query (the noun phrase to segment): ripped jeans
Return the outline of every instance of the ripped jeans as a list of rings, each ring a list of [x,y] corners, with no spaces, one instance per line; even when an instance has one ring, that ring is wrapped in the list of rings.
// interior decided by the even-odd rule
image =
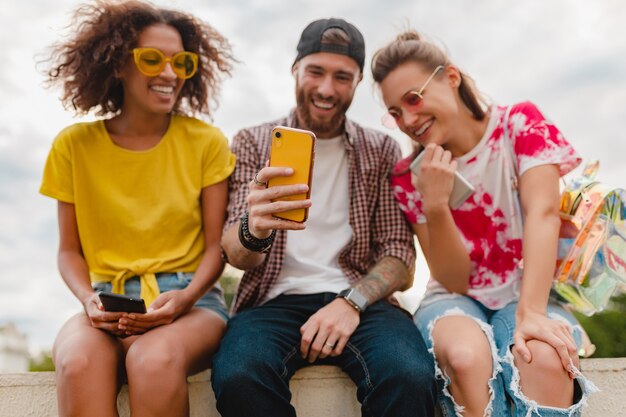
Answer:
[[[528,398],[522,393],[519,382],[519,371],[514,367],[513,356],[510,347],[514,344],[513,335],[517,302],[511,303],[499,310],[491,310],[469,297],[455,294],[434,294],[423,300],[414,317],[415,322],[430,352],[434,355],[432,332],[436,320],[442,317],[458,315],[467,316],[475,320],[487,337],[493,354],[493,373],[489,383],[490,400],[483,416],[504,417],[545,417],[560,416],[577,417],[581,415],[581,408],[585,403],[590,392],[598,389],[579,372],[575,380],[574,404],[567,409],[543,406]],[[436,375],[440,392],[439,401],[444,417],[462,416],[463,407],[456,403],[448,389],[451,380],[436,363]],[[572,314],[568,312],[558,303],[551,301],[548,306],[548,317],[552,319],[565,320],[572,326],[574,338],[579,348],[581,344],[581,328]]]

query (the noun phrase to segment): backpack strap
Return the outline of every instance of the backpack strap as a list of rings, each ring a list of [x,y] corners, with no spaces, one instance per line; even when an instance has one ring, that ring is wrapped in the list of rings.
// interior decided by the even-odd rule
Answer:
[[[515,212],[514,215],[519,215],[523,222],[523,214],[519,192],[519,180],[518,182],[519,173],[512,139],[510,135],[509,126],[510,113],[513,107],[509,105],[506,109],[503,120],[503,132],[502,145],[508,149],[503,150],[504,156],[504,164],[506,173],[510,175],[510,179],[512,191],[514,208]]]
[[[509,149],[505,154],[505,158],[506,162],[510,165],[511,171],[511,182],[512,186],[517,194],[518,188],[518,182],[519,172],[514,149],[511,137],[509,131],[509,123],[510,113],[513,106],[508,106],[505,112],[503,122],[503,128],[504,132],[503,139],[503,145]]]

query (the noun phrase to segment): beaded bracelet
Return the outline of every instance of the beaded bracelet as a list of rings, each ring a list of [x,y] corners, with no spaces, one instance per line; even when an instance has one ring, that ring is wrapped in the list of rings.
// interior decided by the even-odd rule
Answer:
[[[248,220],[249,214],[247,211],[240,219],[239,234],[239,239],[242,245],[248,250],[256,252],[267,253],[273,244],[276,233],[276,230],[272,230],[271,234],[266,238],[260,239],[251,234],[249,230]]]

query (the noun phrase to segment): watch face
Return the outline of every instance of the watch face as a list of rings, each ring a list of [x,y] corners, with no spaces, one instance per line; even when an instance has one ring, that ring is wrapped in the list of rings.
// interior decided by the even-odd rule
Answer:
[[[349,288],[344,290],[339,293],[339,296],[343,297],[361,311],[361,312],[365,310],[368,304],[368,300],[357,290],[353,288]]]
[[[366,298],[358,291],[354,288],[350,295],[351,298],[354,302],[360,309],[362,312],[367,306],[368,302]]]

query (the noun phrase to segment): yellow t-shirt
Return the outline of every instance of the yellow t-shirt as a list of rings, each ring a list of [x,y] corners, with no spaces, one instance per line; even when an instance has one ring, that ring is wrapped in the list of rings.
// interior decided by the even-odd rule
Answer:
[[[133,151],[119,147],[111,140],[103,121],[75,124],[61,131],[55,140],[47,160],[40,192],[61,201],[74,204],[82,250],[94,282],[113,282],[113,292],[123,293],[125,279],[139,275],[142,280],[142,296],[149,305],[159,293],[154,274],[160,272],[194,272],[197,268],[204,252],[204,240],[200,199],[202,188],[215,184],[227,178],[234,170],[235,160],[222,131],[197,119],[173,115],[166,133],[157,145],[146,151]]]

